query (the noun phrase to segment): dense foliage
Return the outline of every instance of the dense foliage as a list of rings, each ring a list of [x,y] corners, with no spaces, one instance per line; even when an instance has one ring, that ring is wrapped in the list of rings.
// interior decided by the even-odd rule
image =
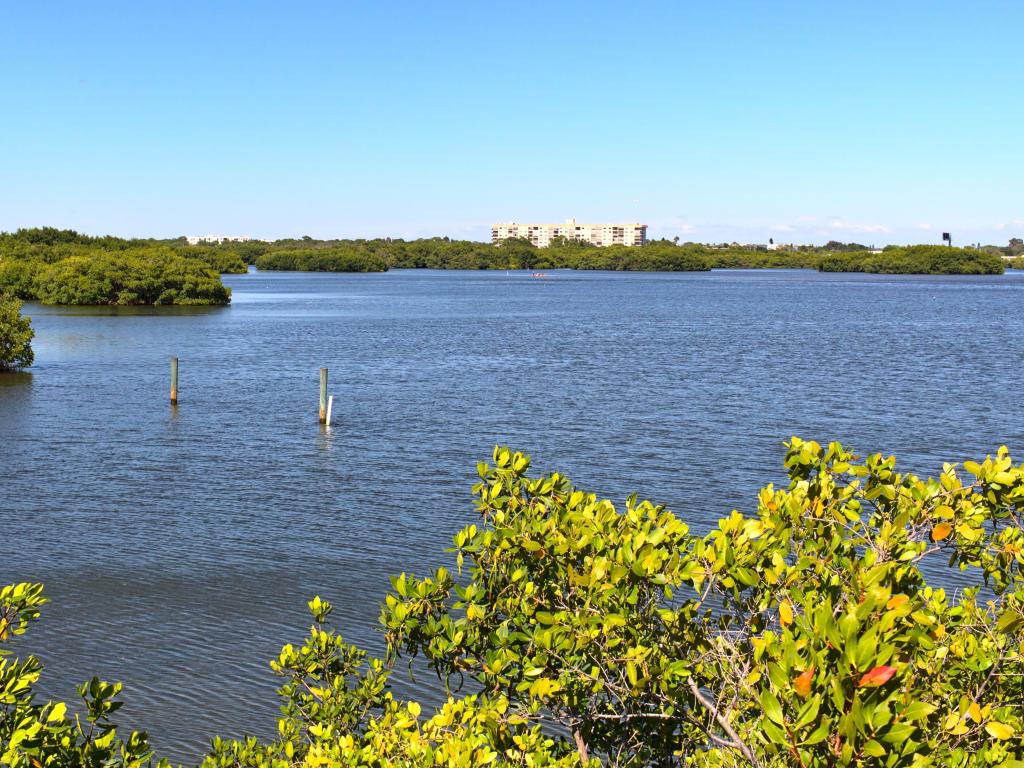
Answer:
[[[30,344],[34,335],[29,318],[21,315],[21,300],[0,291],[0,372],[18,370],[29,366],[33,363],[34,354]]]
[[[822,257],[819,267],[820,271],[835,272],[863,272],[901,274],[1003,274],[1004,262],[1000,257],[982,250],[970,248],[953,248],[941,246],[917,245],[904,247],[885,248],[881,253],[835,253]]]
[[[700,250],[678,248],[670,242],[653,243],[643,248],[616,246],[601,248],[565,241],[546,248],[537,248],[522,240],[507,241],[499,246],[471,241],[454,241],[443,238],[412,240],[279,241],[270,245],[253,261],[259,269],[273,270],[328,271],[346,272],[381,271],[393,268],[469,269],[527,269],[540,270],[557,268],[652,271],[707,270],[711,263]]]
[[[134,263],[158,252],[179,257],[192,270],[208,269],[221,273],[244,273],[250,264],[264,270],[343,272],[370,272],[416,268],[481,270],[486,269],[660,271],[701,271],[718,268],[803,268],[838,271],[951,274],[1001,274],[1005,263],[999,249],[954,249],[938,246],[906,246],[874,252],[857,243],[830,242],[823,246],[787,246],[770,251],[764,246],[732,244],[706,245],[655,239],[640,247],[613,246],[598,247],[579,241],[556,239],[549,247],[537,248],[525,239],[511,239],[495,244],[438,237],[408,241],[400,239],[317,240],[307,237],[269,242],[251,241],[189,246],[183,238],[172,240],[127,240],[111,237],[93,238],[68,230],[45,228],[0,235],[0,287],[6,286],[24,298],[42,298],[35,289],[42,266],[76,256],[93,261],[106,254],[123,253]],[[124,298],[135,303],[152,303],[154,291],[147,291],[145,299],[136,301],[132,294],[142,294],[129,288]],[[101,303],[118,303],[118,290],[110,289]],[[162,262],[157,272],[179,273],[181,269]],[[198,303],[220,303],[212,294]],[[126,269],[123,262],[103,271]],[[177,294],[167,294],[178,303]]]
[[[563,269],[634,271],[702,271],[717,267],[816,267],[816,254],[772,252],[750,248],[714,248],[693,244],[681,246],[667,240],[653,241],[642,247],[610,246],[601,248],[575,241],[557,240],[549,247],[538,248],[523,239],[509,239],[499,245],[442,238],[432,238],[412,241],[396,239],[325,241],[281,241],[271,244],[253,261],[259,269],[294,269],[312,271],[376,271],[389,268],[471,269],[519,269],[540,270]]]
[[[294,240],[265,244],[255,263],[259,268],[310,271],[378,271],[393,268],[472,269],[520,269],[539,270],[562,269],[633,271],[700,271],[717,268],[806,268],[833,271],[952,274],[996,274],[1002,272],[1003,262],[986,251],[974,249],[954,249],[938,246],[912,246],[888,249],[877,254],[858,244],[831,242],[824,247],[768,251],[762,247],[731,245],[712,246],[689,243],[680,245],[668,240],[652,241],[641,247],[614,246],[598,247],[577,241],[557,239],[549,246],[541,249],[522,239],[508,239],[497,245],[475,242],[434,238],[411,241],[396,239],[321,241]]]
[[[298,248],[271,251],[257,257],[255,263],[258,268],[264,270],[280,270],[326,272],[379,272],[387,270],[387,265],[383,258],[371,252],[362,251],[351,246],[343,245],[336,245],[331,247],[319,248]]]
[[[798,268],[817,269],[823,254],[818,251],[803,250],[799,251],[768,251],[749,248],[723,248],[721,249],[710,249],[708,254],[713,268],[726,269],[772,269],[783,268],[794,269]]]
[[[271,666],[281,678],[282,715],[275,740],[215,740],[205,768],[344,766],[756,766],[1017,767],[1024,756],[1024,464],[1015,466],[1004,448],[981,463],[946,465],[935,480],[897,473],[893,457],[858,458],[836,443],[826,447],[794,438],[786,447],[787,488],[762,488],[754,514],[733,512],[702,538],[665,508],[630,497],[623,510],[574,486],[561,474],[530,478],[528,457],[499,447],[475,487],[478,519],[454,536],[456,573],[441,568],[427,577],[397,575],[380,613],[388,649],[386,660],[370,659],[325,625],[331,606],[317,597],[309,604],[315,623],[302,647],[286,645]],[[95,680],[82,689],[94,727],[69,719],[63,704],[35,704],[31,692],[40,672],[38,659],[0,660],[0,763],[15,765],[138,765],[148,760],[145,735],[134,733],[122,742],[108,720],[117,688]],[[431,713],[417,702],[395,700],[387,681],[395,661],[421,656],[446,684],[447,700]],[[39,585],[20,584],[0,592],[0,640],[23,631],[43,603]],[[935,579],[968,585],[952,592],[936,586]]]
[[[247,263],[239,252],[235,249],[204,246],[186,246],[176,248],[177,253],[188,258],[197,259],[205,263],[213,270],[221,274],[243,274],[247,272]]]
[[[0,287],[23,299],[40,301],[47,304],[94,305],[133,305],[166,304],[193,305],[225,304],[230,301],[230,290],[224,287],[216,270],[226,266],[231,271],[244,271],[245,267],[237,256],[210,253],[208,249],[179,249],[149,241],[131,241],[108,237],[92,238],[73,232],[48,228],[36,230],[20,230],[13,234],[0,234]]]

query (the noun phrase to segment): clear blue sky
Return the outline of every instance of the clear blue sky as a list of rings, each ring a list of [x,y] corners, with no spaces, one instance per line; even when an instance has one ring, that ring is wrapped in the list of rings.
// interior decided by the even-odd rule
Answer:
[[[952,230],[955,242],[1001,242],[1024,233],[1024,3],[1016,2],[467,2],[53,2],[0,4],[0,230],[52,224],[86,232],[158,237],[201,233],[328,237],[448,235],[486,240],[491,221],[642,220],[653,235],[705,241],[783,241],[938,242],[942,229]]]

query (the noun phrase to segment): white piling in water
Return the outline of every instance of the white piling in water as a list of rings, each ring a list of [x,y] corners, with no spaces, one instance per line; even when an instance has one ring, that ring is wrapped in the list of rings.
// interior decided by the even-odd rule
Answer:
[[[326,414],[326,418],[325,422],[326,426],[330,426],[331,424],[334,395],[330,395],[328,399]]]

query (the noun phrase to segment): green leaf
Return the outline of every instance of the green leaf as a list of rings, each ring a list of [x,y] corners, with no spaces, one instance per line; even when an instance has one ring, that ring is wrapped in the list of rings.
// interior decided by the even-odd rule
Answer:
[[[862,749],[861,747],[863,753],[873,757],[881,757],[886,754],[886,750],[883,745],[873,739],[863,744]]]
[[[936,710],[935,705],[920,701],[914,701],[897,714],[904,720],[909,721],[916,721],[926,718]]]
[[[766,688],[762,690],[759,698],[762,710],[770,720],[780,725],[784,724],[782,708],[777,698]]]

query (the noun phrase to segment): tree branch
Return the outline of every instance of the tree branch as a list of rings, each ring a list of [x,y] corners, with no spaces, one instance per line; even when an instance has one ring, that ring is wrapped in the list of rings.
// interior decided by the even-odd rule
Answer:
[[[760,763],[754,753],[742,740],[726,719],[719,713],[717,709],[702,693],[692,677],[688,677],[687,682],[690,690],[698,701],[711,715],[718,724],[728,735],[754,768],[761,768]]]

